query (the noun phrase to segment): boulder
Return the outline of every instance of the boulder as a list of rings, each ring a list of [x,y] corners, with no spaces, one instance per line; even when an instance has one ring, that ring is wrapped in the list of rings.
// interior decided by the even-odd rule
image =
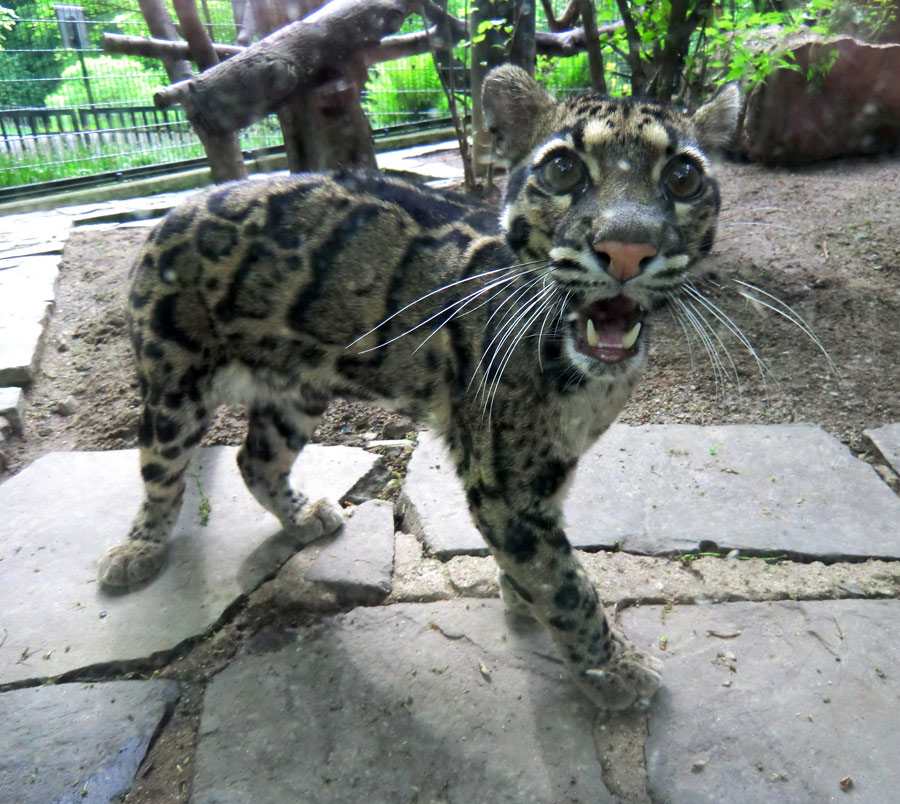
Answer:
[[[778,53],[791,53],[799,69],[778,69],[747,94],[741,141],[742,149],[751,160],[780,165],[800,165],[831,158],[855,155],[869,155],[898,149],[900,141],[900,44],[868,44],[847,36],[824,39],[808,35],[775,41],[771,46]]]

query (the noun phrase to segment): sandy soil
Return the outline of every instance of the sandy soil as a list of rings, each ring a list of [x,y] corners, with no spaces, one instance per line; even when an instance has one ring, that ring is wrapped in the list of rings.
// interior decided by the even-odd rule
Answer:
[[[842,160],[800,170],[774,171],[754,165],[727,164],[721,170],[723,207],[717,247],[705,266],[718,277],[718,284],[704,283],[703,292],[740,328],[769,370],[762,373],[743,345],[695,301],[695,308],[714,326],[719,370],[695,335],[688,338],[674,315],[664,313],[657,318],[648,375],[621,419],[627,423],[766,423],[804,421],[817,423],[861,454],[868,450],[862,430],[900,419],[900,377],[895,356],[900,352],[900,242],[896,235],[900,159]],[[67,242],[62,259],[57,306],[34,385],[28,390],[25,438],[7,446],[8,475],[50,450],[104,450],[135,446],[138,402],[126,334],[123,306],[126,272],[147,231],[140,228],[76,230]],[[414,426],[410,421],[364,404],[339,402],[332,407],[316,438],[322,442],[361,445],[373,437],[402,435]],[[829,360],[802,329],[739,294],[747,289],[733,280],[754,284],[789,305],[809,326],[827,350]],[[242,413],[223,409],[206,439],[209,444],[238,444],[243,436]]]

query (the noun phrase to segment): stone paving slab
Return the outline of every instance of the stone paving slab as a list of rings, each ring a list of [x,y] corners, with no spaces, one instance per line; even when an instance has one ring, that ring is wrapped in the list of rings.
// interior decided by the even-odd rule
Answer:
[[[665,660],[664,685],[649,708],[649,734],[645,746],[649,793],[653,804],[825,804],[836,801],[895,804],[900,790],[900,736],[896,727],[900,710],[900,600],[744,603],[630,609],[623,613],[622,622],[627,635]],[[665,638],[666,651],[658,649]]]
[[[31,381],[33,364],[43,330],[55,297],[54,287],[58,272],[58,256],[33,256],[18,259],[0,271],[0,386],[24,386]]]
[[[20,387],[0,387],[0,416],[6,419],[10,424],[15,433],[21,433],[23,428],[22,416],[23,406],[23,393]]]
[[[454,141],[438,142],[399,150],[376,153],[376,159],[380,169],[405,173],[418,174],[420,179],[463,181],[464,171],[460,160],[458,143]]]
[[[758,554],[790,554],[826,560],[867,557],[900,558],[900,500],[869,465],[855,458],[841,443],[814,425],[734,425],[705,427],[694,425],[613,426],[582,459],[564,505],[569,540],[576,546],[591,549],[619,549],[648,554],[739,550]],[[460,554],[486,554],[485,546],[468,516],[462,488],[454,476],[449,457],[433,435],[423,433],[410,463],[403,498],[406,508],[404,527],[419,535],[433,554],[443,559]]]
[[[322,549],[306,576],[307,580],[325,584],[342,598],[366,604],[374,604],[380,601],[390,592],[394,554],[394,523],[393,504],[383,500],[369,500],[358,507],[335,538]]]
[[[410,459],[399,502],[404,530],[416,534],[432,554],[443,560],[459,555],[489,555],[484,540],[472,521],[462,487],[455,473],[450,455],[437,435],[423,430],[418,436],[418,442]]]
[[[205,695],[196,762],[192,804],[313,802],[320,804],[460,802],[503,804],[603,804],[616,801],[604,785],[592,732],[593,708],[562,674],[547,636],[533,625],[524,633],[512,633],[499,601],[455,601],[358,609],[303,630],[274,652],[240,656],[210,682]]]
[[[900,423],[886,425],[878,428],[864,430],[864,435],[869,438],[891,466],[895,472],[900,473]]]
[[[0,270],[10,267],[21,257],[36,255],[60,254],[69,232],[70,221],[55,213],[27,214],[22,215],[0,216]]]
[[[0,683],[49,677],[98,663],[125,662],[171,649],[187,638],[205,633],[237,598],[252,591],[297,550],[274,519],[247,492],[235,463],[236,447],[217,447],[199,450],[186,491],[184,506],[175,529],[167,569],[147,586],[122,595],[101,591],[96,583],[97,559],[105,549],[125,536],[141,498],[137,450],[48,454],[0,485],[0,633],[7,632],[0,650]],[[308,446],[293,469],[291,481],[311,496],[339,499],[376,464],[377,457],[358,448]],[[207,526],[200,525],[198,478],[212,506]]]
[[[178,683],[170,680],[118,681],[94,684],[68,684],[16,690],[0,694],[0,789],[3,801],[19,804],[111,804],[127,791],[155,733],[179,697]]]

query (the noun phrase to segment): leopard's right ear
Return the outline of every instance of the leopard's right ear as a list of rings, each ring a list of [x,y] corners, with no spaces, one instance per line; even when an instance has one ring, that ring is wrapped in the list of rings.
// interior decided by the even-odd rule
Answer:
[[[544,138],[547,125],[552,119],[558,102],[524,70],[509,63],[495,68],[489,72],[484,81],[482,92],[482,105],[486,127],[493,136],[495,148],[504,161],[514,165],[528,154],[535,145]]]
[[[735,81],[724,85],[711,100],[700,107],[694,114],[692,118],[697,131],[698,140],[701,148],[708,151],[721,147],[727,146],[733,135],[737,126],[741,102],[741,95],[739,87]]]

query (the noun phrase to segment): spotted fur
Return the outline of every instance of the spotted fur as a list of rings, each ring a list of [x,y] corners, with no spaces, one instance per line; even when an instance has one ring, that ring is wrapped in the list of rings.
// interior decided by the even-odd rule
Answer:
[[[127,539],[101,557],[100,578],[106,586],[125,587],[153,577],[164,561],[166,542],[180,509],[188,463],[220,399],[240,400],[249,407],[249,429],[237,460],[249,490],[302,545],[339,527],[340,511],[328,501],[309,502],[289,485],[287,474],[335,394],[391,401],[416,416],[429,418],[451,450],[473,516],[501,569],[501,591],[511,606],[527,610],[547,627],[579,684],[605,710],[647,703],[659,683],[659,663],[614,633],[563,531],[561,503],[578,458],[614,419],[636,383],[647,349],[647,316],[686,281],[694,261],[712,244],[719,202],[707,152],[728,137],[735,122],[736,94],[729,89],[691,117],[653,104],[581,94],[558,104],[520,69],[503,66],[489,75],[483,92],[486,117],[510,172],[499,224],[494,210],[463,197],[371,173],[304,175],[223,185],[175,208],[152,233],[133,271],[129,318],[141,387],[140,460],[146,494]]]

